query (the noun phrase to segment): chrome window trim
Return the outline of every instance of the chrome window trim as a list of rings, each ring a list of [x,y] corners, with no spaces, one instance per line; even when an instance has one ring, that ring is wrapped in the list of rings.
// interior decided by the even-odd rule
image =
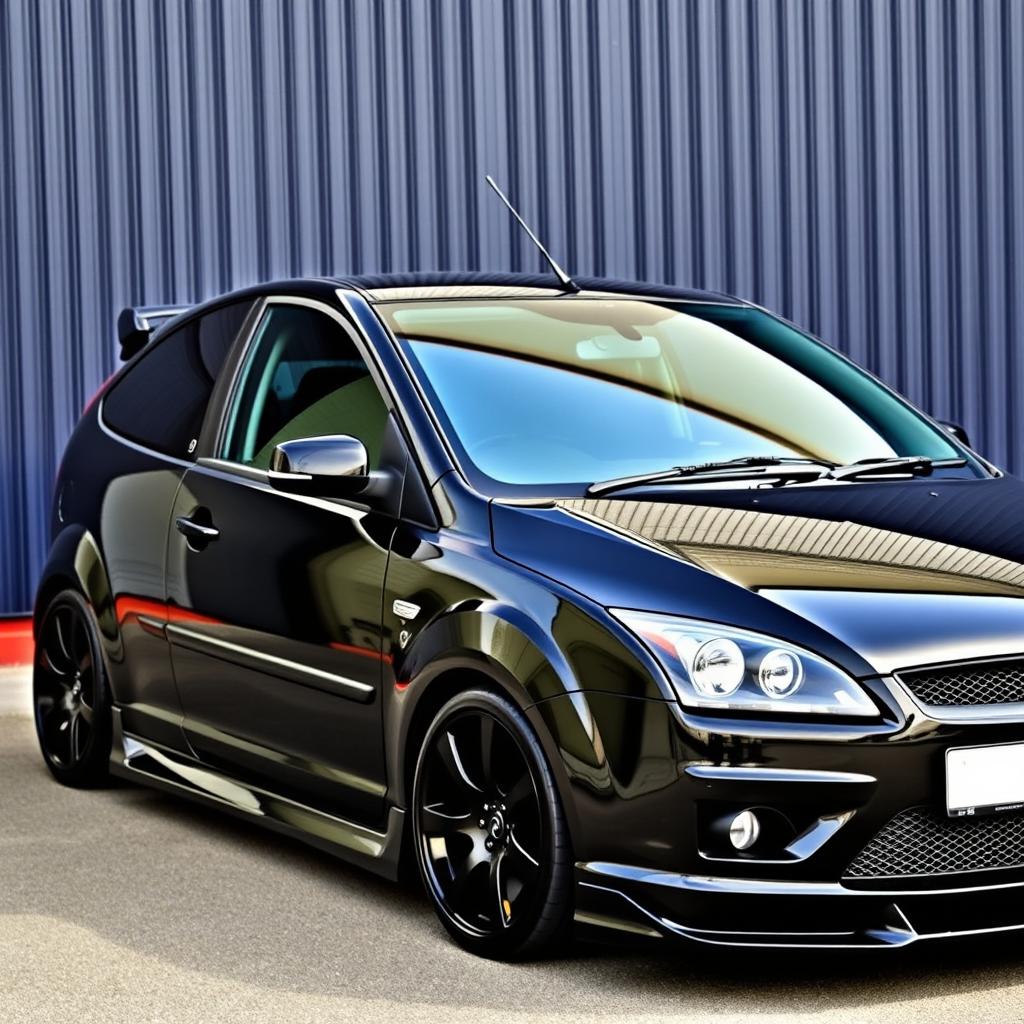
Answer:
[[[228,410],[235,392],[242,366],[257,330],[263,318],[266,307],[266,296],[261,295],[255,299],[247,317],[247,330],[243,337],[238,338],[228,353],[229,360],[237,348],[239,354],[230,369],[230,377],[224,380],[221,393],[213,395],[220,407],[214,410],[215,422],[209,425],[208,430],[213,433],[208,445],[210,451],[217,452],[221,450],[224,440],[223,434],[226,428]]]
[[[97,411],[97,422],[104,433],[112,439],[136,451],[151,457],[163,460],[186,469],[191,468],[194,463],[147,447],[120,434],[107,424],[103,416],[103,408],[106,396],[102,396]]]
[[[267,294],[258,300],[249,332],[236,357],[230,380],[220,401],[216,429],[211,447],[215,454],[198,459],[190,465],[202,465],[219,472],[270,485],[266,472],[223,456],[230,412],[241,384],[243,369],[250,357],[261,325],[270,308],[275,305],[288,305],[305,307],[325,314],[335,321],[352,341],[367,367],[389,414],[394,414],[410,446],[410,452],[415,469],[424,480],[423,459],[388,374],[372,341],[364,331],[348,301],[349,297],[357,298],[376,319],[371,307],[358,293],[335,289],[335,297],[342,306],[341,310],[320,299],[284,294]],[[286,497],[295,498],[327,508],[350,509],[363,514],[370,510],[368,506],[355,500],[337,499],[330,500],[274,492]]]
[[[259,329],[273,306],[299,306],[324,314],[336,323],[353,342],[369,371],[388,411],[393,411],[398,407],[391,387],[368,340],[339,309],[322,300],[303,296],[280,294],[267,294],[262,297],[260,307],[247,337],[237,356],[232,372],[232,378],[226,391],[220,412],[219,422],[214,441],[212,458],[225,467],[235,467],[252,468],[227,457],[224,451],[229,414],[237,397],[243,371],[253,354],[253,350]]]
[[[207,457],[203,457],[190,464],[188,469],[195,472],[202,471],[224,477],[233,482],[253,485],[283,499],[343,515],[351,519],[358,525],[370,510],[369,506],[354,500],[339,498],[323,498],[311,495],[295,494],[276,490],[270,482],[268,472],[260,469],[224,460]],[[364,533],[364,537],[378,549],[383,550],[380,545],[373,541]]]
[[[251,466],[212,456],[203,456],[196,460],[195,465],[225,473],[239,476],[258,482],[269,484],[269,472],[258,467]]]
[[[370,512],[370,506],[353,499],[319,497],[312,495],[295,494],[276,490],[270,482],[267,471],[224,460],[203,457],[187,465],[188,471],[214,474],[236,484],[255,487],[280,499],[327,511],[350,519],[364,541],[385,554],[387,550],[364,529],[363,520]]]
[[[424,414],[432,425],[435,438],[439,441],[450,463],[460,474],[464,481],[468,481],[457,461],[430,404],[426,399],[419,382],[397,340],[377,312],[375,305],[361,292],[340,288],[335,293],[337,299],[350,319],[353,327],[362,340],[364,347],[371,352],[381,377],[388,381],[389,387],[393,386],[373,342],[366,332],[359,318],[360,309],[373,319],[401,363],[406,378],[410,383]],[[430,480],[423,468],[426,462],[415,432],[411,430],[401,403],[392,395],[393,408],[409,441],[417,468],[429,492],[444,473]]]
[[[175,333],[190,322],[229,306],[247,300],[229,295],[220,297],[227,300],[207,309],[203,304],[183,307],[177,315],[160,325],[153,331],[149,343],[124,365],[134,364],[145,352],[151,351],[154,345],[163,341],[165,336]],[[104,432],[110,437],[141,453],[169,461],[173,464],[190,468],[198,461],[198,456],[191,459],[182,459],[141,444],[119,433],[105,421],[104,410],[107,395],[103,393],[97,405],[97,421]],[[218,386],[222,377],[218,374],[212,387],[196,440],[200,443],[208,429],[208,421],[212,412],[219,417],[221,413],[216,410]],[[250,325],[246,341],[246,345],[262,314],[261,298],[251,299],[252,304],[239,329],[239,336],[249,320],[255,316]],[[238,341],[237,336],[225,355],[225,363]]]

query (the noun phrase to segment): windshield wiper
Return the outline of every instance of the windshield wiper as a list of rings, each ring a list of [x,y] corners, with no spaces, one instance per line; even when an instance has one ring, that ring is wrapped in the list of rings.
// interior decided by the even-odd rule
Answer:
[[[846,465],[836,467],[825,474],[825,478],[833,480],[854,480],[872,477],[907,476],[913,477],[930,475],[935,468],[965,466],[968,460],[961,458],[935,460],[920,456],[876,458],[865,459]]]
[[[656,473],[610,479],[593,483],[586,490],[587,496],[597,496],[633,487],[698,478],[708,480],[736,480],[760,478],[789,482],[819,479],[837,468],[833,462],[809,458],[764,456],[749,456],[729,460],[684,466],[678,466]]]
[[[695,479],[711,482],[764,478],[779,484],[805,482],[817,480],[852,481],[877,477],[883,479],[928,476],[937,468],[966,466],[967,460],[963,458],[936,460],[921,456],[885,457],[864,459],[847,465],[837,465],[826,460],[792,457],[750,456],[715,462],[685,466],[676,466],[661,472],[611,479],[592,483],[585,492],[589,496],[598,496],[634,487]]]

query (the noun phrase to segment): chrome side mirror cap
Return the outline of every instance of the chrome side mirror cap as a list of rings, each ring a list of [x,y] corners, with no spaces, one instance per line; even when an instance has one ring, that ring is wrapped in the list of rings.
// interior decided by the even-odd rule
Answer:
[[[272,453],[268,479],[274,488],[285,492],[328,497],[353,497],[364,491],[370,481],[367,450],[361,441],[349,435],[326,435],[285,441],[276,446]]]

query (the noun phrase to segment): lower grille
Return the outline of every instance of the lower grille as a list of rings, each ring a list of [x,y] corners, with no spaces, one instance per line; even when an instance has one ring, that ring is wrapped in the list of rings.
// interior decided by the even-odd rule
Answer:
[[[928,808],[912,808],[897,815],[873,838],[849,866],[845,876],[855,878],[876,878],[942,874],[1024,866],[1024,813],[1003,814],[984,817],[952,818]]]
[[[934,706],[975,706],[1024,703],[1024,659],[1016,658],[1006,660],[955,665],[897,674],[900,681],[924,704]]]

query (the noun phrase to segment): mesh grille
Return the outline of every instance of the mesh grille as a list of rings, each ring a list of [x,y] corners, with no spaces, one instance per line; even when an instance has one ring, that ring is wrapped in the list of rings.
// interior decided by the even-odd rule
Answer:
[[[899,678],[922,703],[934,706],[970,706],[1024,703],[1024,659],[951,666],[924,671],[899,674]]]
[[[953,819],[927,808],[912,808],[897,815],[872,839],[851,864],[846,873],[847,877],[864,878],[939,874],[1024,866],[1024,813],[1003,814],[977,818],[971,817]]]

